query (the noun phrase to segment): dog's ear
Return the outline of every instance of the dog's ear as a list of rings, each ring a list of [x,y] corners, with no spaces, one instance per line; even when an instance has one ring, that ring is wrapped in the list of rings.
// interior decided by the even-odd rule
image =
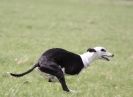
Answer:
[[[96,50],[92,48],[90,48],[86,51],[89,52],[96,52]]]

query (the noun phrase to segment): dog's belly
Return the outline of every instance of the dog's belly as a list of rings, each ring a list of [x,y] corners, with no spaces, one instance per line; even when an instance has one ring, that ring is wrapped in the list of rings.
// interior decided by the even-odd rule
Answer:
[[[37,68],[36,67],[36,71],[39,72],[39,73],[43,78],[47,80],[51,79],[53,83],[54,82],[57,82],[59,80],[54,76],[41,71]]]
[[[66,74],[71,75],[75,75],[80,73],[81,69],[80,68],[68,67],[70,68],[65,68],[64,71]]]

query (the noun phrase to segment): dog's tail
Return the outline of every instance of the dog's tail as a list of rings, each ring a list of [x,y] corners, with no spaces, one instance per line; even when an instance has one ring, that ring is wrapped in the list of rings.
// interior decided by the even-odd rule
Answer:
[[[33,65],[34,66],[25,72],[18,74],[10,73],[11,76],[17,77],[21,77],[31,72],[37,67],[39,67],[39,66],[38,62],[37,64]]]

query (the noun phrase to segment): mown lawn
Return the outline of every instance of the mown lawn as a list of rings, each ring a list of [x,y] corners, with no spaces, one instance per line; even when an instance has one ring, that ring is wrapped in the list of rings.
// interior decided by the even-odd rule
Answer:
[[[133,0],[0,0],[0,97],[133,97]],[[82,72],[77,76],[66,76],[66,80],[68,85],[70,89],[77,91],[76,93],[67,93],[63,92],[58,82],[53,84],[49,83],[35,70],[31,73],[21,78],[14,78],[9,76],[6,72],[21,72],[26,70],[34,64],[40,56],[42,52],[50,48],[57,47],[63,48],[79,54],[84,53],[89,47],[93,47],[95,46],[103,46],[109,49],[109,51],[113,52],[116,56],[109,62],[101,61],[97,61],[93,63],[90,67]]]

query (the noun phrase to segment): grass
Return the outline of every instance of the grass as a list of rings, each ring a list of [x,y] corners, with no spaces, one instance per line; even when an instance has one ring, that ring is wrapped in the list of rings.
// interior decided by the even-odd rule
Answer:
[[[133,45],[133,2],[128,0],[63,0],[0,0],[0,97],[69,97],[67,96],[74,97],[133,97]],[[13,78],[7,75],[6,72],[19,72],[24,71],[35,63],[41,53],[50,48],[56,47],[60,47],[80,54],[87,50],[87,48],[100,45],[107,48],[111,51],[114,52],[115,56],[112,61],[108,62],[100,61],[94,62],[91,67],[90,67],[81,73],[80,76],[67,76],[66,79],[68,86],[72,89],[78,91],[77,93],[67,93],[63,92],[61,88],[59,83],[52,84],[47,82],[42,76],[39,76],[38,72],[34,71],[28,75],[21,78]]]

